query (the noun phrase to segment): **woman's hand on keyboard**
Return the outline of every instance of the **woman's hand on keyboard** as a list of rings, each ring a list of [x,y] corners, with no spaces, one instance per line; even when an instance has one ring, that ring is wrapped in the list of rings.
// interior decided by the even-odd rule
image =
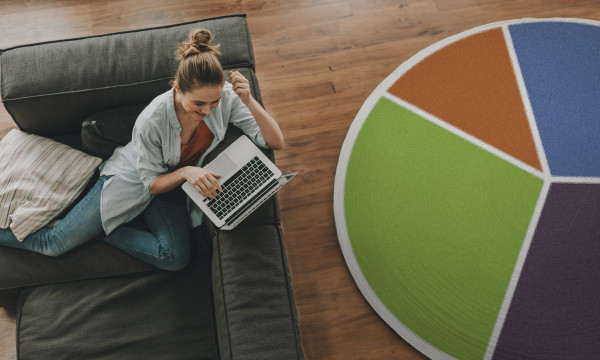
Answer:
[[[222,191],[221,185],[219,184],[218,179],[222,176],[207,169],[193,166],[189,166],[184,169],[186,170],[184,174],[185,179],[194,186],[194,187],[202,196],[206,197],[213,198],[217,196],[217,191]]]

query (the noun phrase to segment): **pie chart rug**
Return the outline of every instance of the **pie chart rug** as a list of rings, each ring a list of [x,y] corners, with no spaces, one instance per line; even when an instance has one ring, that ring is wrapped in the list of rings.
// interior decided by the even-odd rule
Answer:
[[[415,348],[432,359],[600,359],[600,22],[576,19],[525,19],[486,25],[462,33],[428,47],[397,68],[368,98],[350,127],[340,155],[335,182],[334,209],[339,240],[347,264],[362,294],[386,323]]]

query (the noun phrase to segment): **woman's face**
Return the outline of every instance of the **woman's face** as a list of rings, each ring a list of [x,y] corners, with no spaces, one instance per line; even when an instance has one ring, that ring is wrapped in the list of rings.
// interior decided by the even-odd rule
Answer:
[[[204,120],[209,115],[213,108],[217,107],[221,98],[221,95],[223,87],[222,85],[197,87],[187,92],[181,92],[180,88],[176,85],[175,87],[183,109],[193,120]]]

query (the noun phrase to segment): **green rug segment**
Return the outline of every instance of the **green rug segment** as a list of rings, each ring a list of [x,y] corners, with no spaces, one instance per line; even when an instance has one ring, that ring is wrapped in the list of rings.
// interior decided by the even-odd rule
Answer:
[[[540,193],[544,181],[500,158],[394,103],[382,97],[368,116],[355,142],[347,169],[344,198],[345,213],[348,232],[353,251],[363,274],[379,298],[396,318],[423,339],[452,356],[462,359],[481,359],[484,355]]]

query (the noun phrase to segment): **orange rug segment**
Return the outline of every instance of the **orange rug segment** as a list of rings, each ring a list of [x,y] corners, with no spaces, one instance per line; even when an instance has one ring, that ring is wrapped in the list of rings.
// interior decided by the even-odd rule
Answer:
[[[449,45],[432,54],[405,73],[388,91],[392,94],[428,112],[438,118],[487,143],[537,169],[542,170],[528,120],[514,73],[504,37],[501,29],[493,29],[475,35]]]

